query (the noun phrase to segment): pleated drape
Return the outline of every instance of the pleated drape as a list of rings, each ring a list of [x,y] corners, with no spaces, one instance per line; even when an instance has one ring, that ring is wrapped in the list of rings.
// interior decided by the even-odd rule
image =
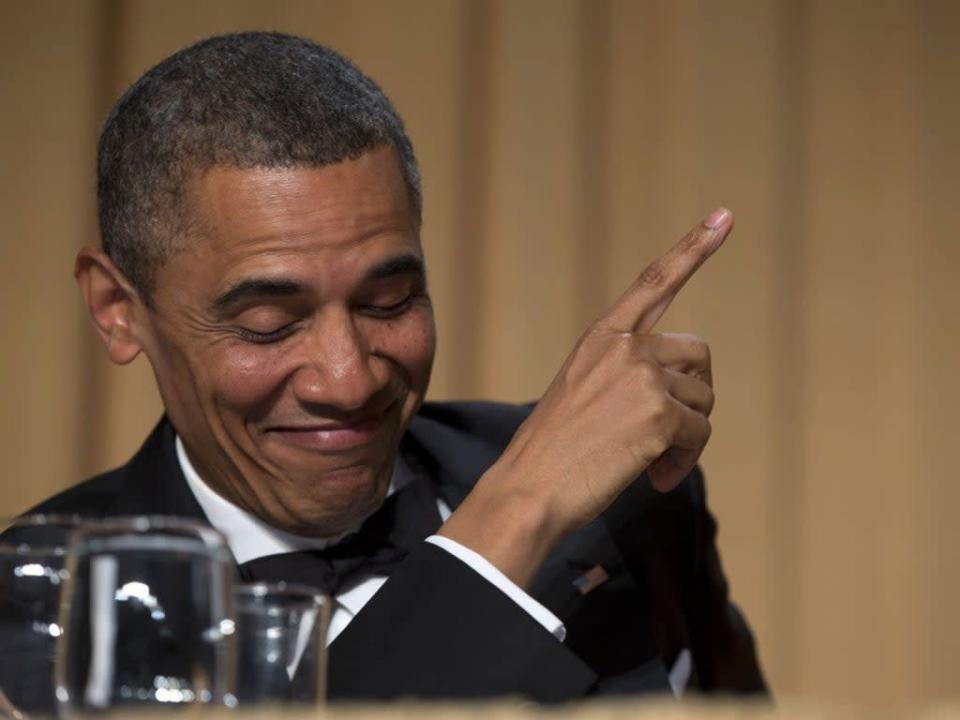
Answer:
[[[960,695],[960,522],[960,491],[952,453],[960,423],[957,410],[960,141],[960,4],[952,2],[627,0],[387,0],[294,2],[130,0],[0,4],[0,306],[3,310],[1,440],[7,468],[0,489],[0,514],[18,512],[50,493],[129,457],[161,410],[147,363],[117,369],[105,363],[70,277],[76,248],[95,241],[93,162],[98,124],[115,96],[144,69],[184,44],[216,32],[267,27],[306,35],[344,52],[382,84],[405,118],[423,169],[426,204],[423,236],[441,335],[431,396],[527,400],[540,394],[581,331],[649,261],[719,203],[734,209],[738,224],[726,247],[704,267],[664,319],[661,329],[701,333],[713,346],[718,398],[712,442],[703,459],[732,591],[753,623],[768,673],[777,693],[882,703]]]

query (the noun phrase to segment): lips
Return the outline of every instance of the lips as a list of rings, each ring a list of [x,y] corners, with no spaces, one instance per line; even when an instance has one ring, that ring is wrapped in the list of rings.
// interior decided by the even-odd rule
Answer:
[[[353,449],[367,445],[375,439],[384,425],[387,413],[370,417],[340,422],[327,421],[275,427],[267,430],[268,436],[287,445],[320,452],[335,452]]]

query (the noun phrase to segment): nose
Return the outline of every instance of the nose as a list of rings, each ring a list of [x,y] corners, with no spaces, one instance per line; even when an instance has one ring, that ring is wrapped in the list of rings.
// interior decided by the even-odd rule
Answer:
[[[372,355],[369,341],[360,331],[347,309],[329,308],[319,315],[302,346],[302,356],[292,378],[293,391],[298,401],[305,406],[323,407],[327,411],[348,413],[358,411],[371,403],[388,385],[389,375],[384,364]]]

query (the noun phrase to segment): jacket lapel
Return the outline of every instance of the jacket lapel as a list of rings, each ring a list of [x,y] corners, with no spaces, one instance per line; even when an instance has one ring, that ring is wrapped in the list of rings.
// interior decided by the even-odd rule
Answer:
[[[469,493],[479,479],[500,456],[502,449],[475,436],[462,433],[428,418],[418,416],[413,419],[401,445],[400,451],[413,472],[425,475],[433,482],[438,494],[451,509],[455,509]]]
[[[169,515],[183,517],[210,524],[186,482],[176,455],[174,427],[164,415],[139,450],[123,470],[124,478],[123,485],[107,515]]]

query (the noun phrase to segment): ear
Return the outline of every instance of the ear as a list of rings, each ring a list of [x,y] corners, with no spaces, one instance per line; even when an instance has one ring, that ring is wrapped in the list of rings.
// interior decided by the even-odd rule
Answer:
[[[74,274],[99,336],[105,345],[111,360],[118,364],[128,364],[144,349],[136,334],[138,318],[142,315],[143,305],[138,294],[105,253],[98,248],[88,247],[81,249],[76,258]]]

